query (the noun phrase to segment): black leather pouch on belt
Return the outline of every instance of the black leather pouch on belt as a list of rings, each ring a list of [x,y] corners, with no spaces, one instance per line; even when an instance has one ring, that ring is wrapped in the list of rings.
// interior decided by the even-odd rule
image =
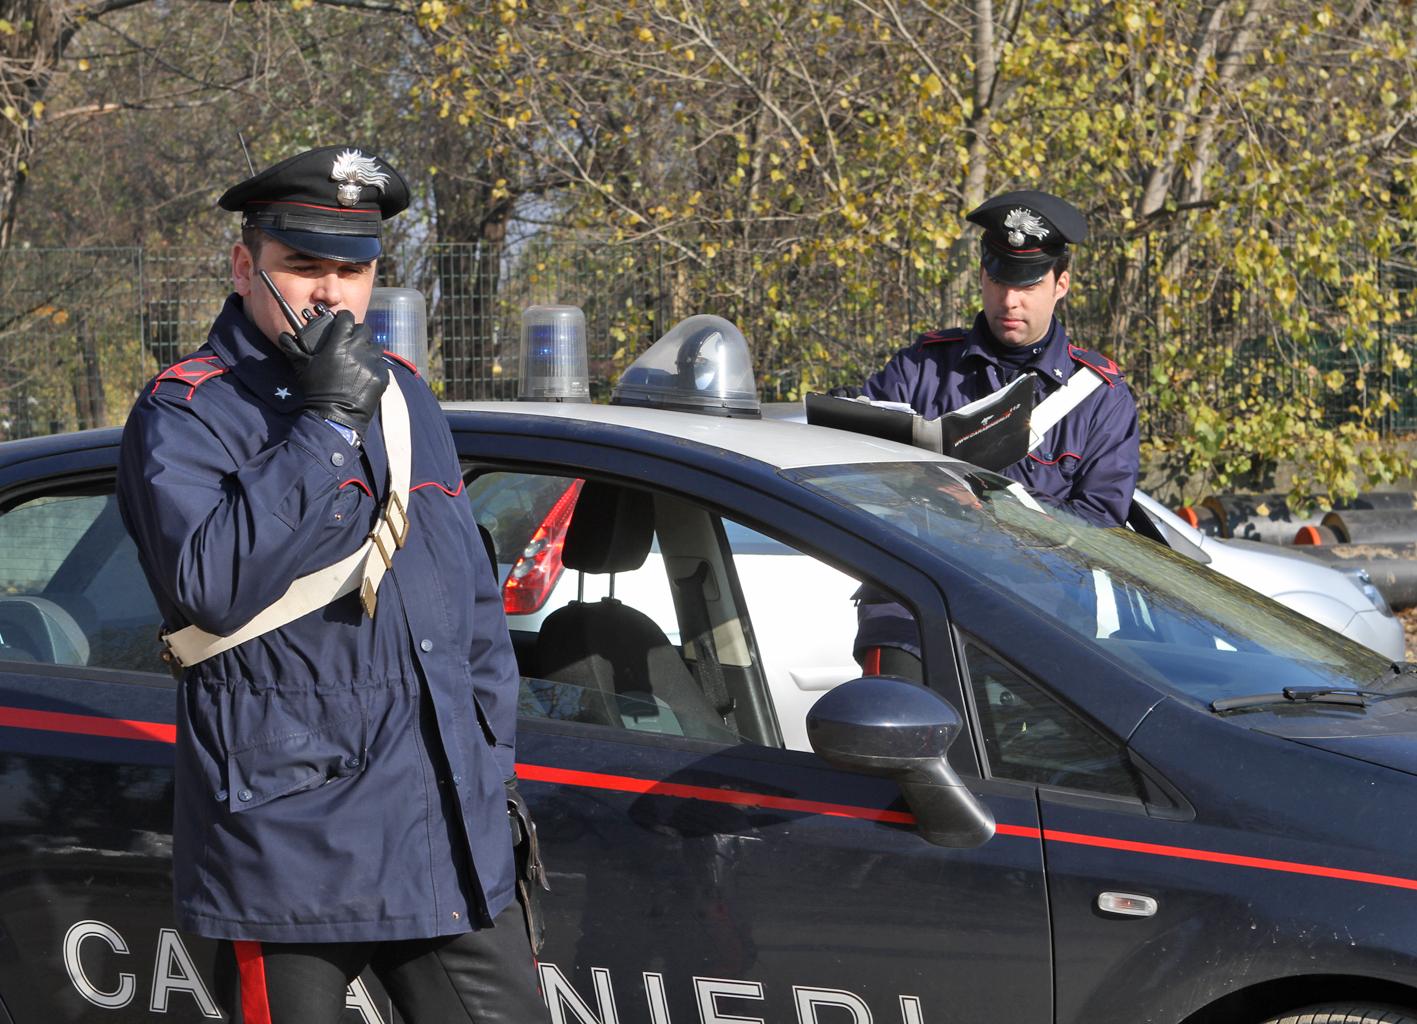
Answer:
[[[550,887],[540,853],[536,827],[525,802],[517,788],[517,780],[513,778],[505,781],[509,819],[512,830],[516,864],[518,900],[523,909],[533,954],[538,956],[544,944],[546,928],[544,913],[540,903],[541,891],[550,892]]]

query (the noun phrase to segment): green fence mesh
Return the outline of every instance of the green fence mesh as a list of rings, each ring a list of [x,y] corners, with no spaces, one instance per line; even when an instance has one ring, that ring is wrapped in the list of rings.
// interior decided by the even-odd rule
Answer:
[[[977,292],[969,269],[945,279],[924,276],[902,257],[763,271],[759,256],[724,254],[710,278],[689,273],[681,254],[669,243],[620,245],[557,241],[534,235],[513,245],[427,244],[389,253],[382,263],[380,284],[417,288],[429,302],[430,381],[444,398],[515,398],[520,310],[534,302],[579,304],[587,315],[593,393],[602,396],[626,365],[678,319],[710,311],[738,322],[753,346],[764,399],[783,399],[836,383],[856,382],[920,330],[970,323]],[[121,423],[139,388],[164,366],[198,346],[229,290],[228,257],[219,250],[104,248],[40,250],[19,248],[0,253],[0,437],[10,438]],[[1381,421],[1385,432],[1417,431],[1417,369],[1385,364],[1387,343],[1374,352],[1343,351],[1331,337],[1293,345],[1273,331],[1253,297],[1214,290],[1179,307],[1163,307],[1143,279],[1132,335],[1109,342],[1112,298],[1106,246],[1093,246],[1073,270],[1078,287],[1066,303],[1072,337],[1117,357],[1142,392],[1151,387],[1154,352],[1146,340],[1165,328],[1185,338],[1220,340],[1235,356],[1232,374],[1263,358],[1291,368],[1266,381],[1275,402],[1316,384],[1307,367],[1341,371],[1345,387],[1321,391],[1329,419],[1337,424],[1384,388],[1399,402]],[[1412,263],[1395,261],[1382,267],[1386,287],[1411,293],[1417,283]],[[1417,353],[1417,323],[1385,325],[1386,339],[1408,354]],[[1354,385],[1361,370],[1367,386],[1360,392]]]

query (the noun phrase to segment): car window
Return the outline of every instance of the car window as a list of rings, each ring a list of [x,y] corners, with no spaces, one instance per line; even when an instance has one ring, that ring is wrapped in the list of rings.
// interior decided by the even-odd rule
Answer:
[[[29,500],[0,515],[0,659],[66,665],[85,665],[166,673],[158,653],[157,634],[160,615],[138,563],[136,549],[122,523],[112,494],[60,494]]]
[[[642,561],[609,574],[568,568],[563,555],[573,522],[584,513],[583,488],[595,486],[572,476],[494,470],[469,474],[466,491],[476,519],[493,538],[499,585],[523,678],[521,712],[525,715],[666,735],[733,742],[745,740],[810,751],[805,726],[807,711],[826,690],[863,674],[852,652],[858,638],[858,607],[863,591],[859,580],[795,546],[680,497],[642,490],[652,507],[653,533]],[[903,606],[893,605],[909,628],[909,645],[919,654],[913,619]],[[872,601],[887,602],[892,596],[872,586]]]
[[[476,519],[493,537],[499,585],[522,676],[521,713],[528,716],[592,724],[626,731],[725,742],[776,742],[777,733],[750,650],[747,623],[730,581],[732,554],[722,544],[716,517],[705,509],[672,497],[636,488],[560,475],[492,471],[470,474],[466,491]],[[584,571],[566,565],[566,546],[575,524],[583,535],[576,565],[614,565],[616,571]]]
[[[500,563],[509,569],[546,520],[553,507],[575,481],[559,477],[494,472],[481,475],[468,483],[467,494],[478,523],[488,530]]]
[[[861,582],[816,558],[741,524],[725,519],[723,525],[756,643],[761,672],[771,692],[785,745],[791,749],[810,750],[805,725],[807,711],[824,692],[863,673],[852,654],[857,632],[857,596]]]
[[[997,475],[942,463],[901,463],[813,468],[788,474],[844,505],[871,516],[1032,606],[1037,614],[1055,619],[1085,642],[1126,661],[1161,686],[1200,704],[1255,692],[1258,680],[1278,680],[1289,687],[1346,688],[1371,686],[1390,673],[1386,660],[1336,633],[1130,531],[1092,526],[1060,509],[1042,509],[1020,497],[1016,485]]]
[[[1091,726],[1033,681],[975,642],[966,639],[964,651],[988,769],[991,777],[1102,793],[1118,796],[1141,797],[1134,774],[1122,753],[1121,744]]]

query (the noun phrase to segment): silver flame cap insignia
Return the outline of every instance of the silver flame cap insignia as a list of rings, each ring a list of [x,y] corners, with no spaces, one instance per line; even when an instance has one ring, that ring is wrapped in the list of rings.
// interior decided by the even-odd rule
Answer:
[[[1022,248],[1026,242],[1026,236],[1034,236],[1041,242],[1049,233],[1040,217],[1026,208],[1015,208],[1005,217],[1004,226],[1009,229],[1008,236],[1009,244],[1014,248]]]
[[[377,160],[352,149],[339,153],[333,164],[330,179],[338,183],[337,198],[341,206],[355,206],[360,200],[363,186],[373,186],[382,193],[389,180],[388,174],[379,170]]]

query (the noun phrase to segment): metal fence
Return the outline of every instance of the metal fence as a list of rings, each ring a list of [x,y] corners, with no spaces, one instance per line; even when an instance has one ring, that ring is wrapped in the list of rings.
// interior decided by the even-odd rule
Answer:
[[[714,312],[738,322],[754,347],[763,398],[782,399],[835,383],[856,381],[921,329],[969,323],[977,300],[971,272],[928,277],[903,258],[763,269],[757,256],[722,254],[708,275],[670,243],[621,245],[558,241],[535,235],[511,245],[429,244],[389,252],[381,263],[381,284],[417,288],[429,301],[430,382],[445,399],[515,397],[520,310],[533,303],[562,302],[581,306],[587,317],[593,395],[603,396],[625,365],[679,319],[696,312]],[[228,258],[218,249],[91,248],[56,250],[12,249],[0,254],[0,437],[12,438],[122,422],[140,387],[162,367],[199,346],[230,288]],[[1277,402],[1301,388],[1319,388],[1331,423],[1352,417],[1351,410],[1385,387],[1400,403],[1380,420],[1386,432],[1417,431],[1417,369],[1384,364],[1386,344],[1373,353],[1344,351],[1330,340],[1291,346],[1275,335],[1256,297],[1220,288],[1179,308],[1152,296],[1144,280],[1134,322],[1137,340],[1110,346],[1142,393],[1164,385],[1152,382],[1153,339],[1162,330],[1222,343],[1233,359],[1216,374],[1243,372],[1261,361],[1281,368],[1267,384]],[[1083,344],[1108,334],[1111,266],[1106,245],[1091,245],[1073,275],[1084,286],[1067,299],[1069,330]],[[1384,265],[1385,285],[1412,294],[1417,278],[1411,262]],[[1417,323],[1386,324],[1384,330],[1405,352],[1417,354]],[[1342,371],[1346,387],[1334,392],[1317,384],[1310,368]],[[1151,430],[1167,429],[1152,416]],[[1354,386],[1361,370],[1367,387]]]

